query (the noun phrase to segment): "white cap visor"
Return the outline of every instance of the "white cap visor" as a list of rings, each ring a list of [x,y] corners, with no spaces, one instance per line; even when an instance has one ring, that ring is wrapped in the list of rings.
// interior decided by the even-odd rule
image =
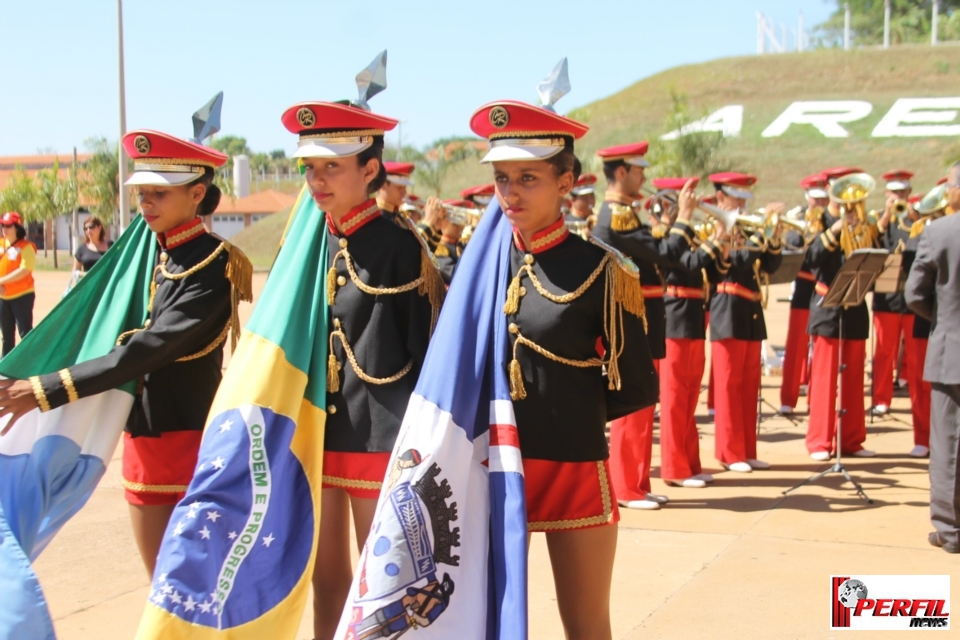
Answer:
[[[187,184],[200,178],[204,173],[186,172],[165,172],[146,170],[139,171],[135,170],[125,183],[126,186],[148,185],[157,186],[177,186]]]
[[[896,191],[905,189],[910,188],[910,183],[907,181],[898,180],[894,180],[886,183],[886,189],[892,191]]]
[[[806,194],[809,197],[817,199],[826,198],[830,196],[827,191],[823,189],[818,187],[807,189]]]
[[[629,165],[637,166],[646,168],[651,166],[649,162],[642,156],[635,156],[633,157],[626,158],[622,161]]]
[[[493,197],[492,195],[474,195],[473,198],[474,202],[479,205],[488,205],[492,201]]]
[[[739,189],[728,185],[721,185],[721,191],[722,191],[729,196],[736,198],[743,199],[752,199],[753,195],[751,191]]]
[[[322,139],[315,138],[303,140],[299,143],[298,148],[294,153],[292,157],[297,158],[306,158],[317,157],[324,158],[347,157],[356,155],[370,147],[373,142],[351,142],[347,143],[331,142],[326,142]]]
[[[587,186],[576,187],[571,190],[571,194],[575,197],[591,194],[595,193],[595,187],[591,185]]]
[[[387,175],[387,181],[394,184],[405,186],[411,186],[412,184],[411,180],[405,176],[390,174]]]
[[[564,148],[562,141],[558,144],[552,144],[545,141],[534,139],[499,139],[491,142],[491,146],[488,152],[480,162],[485,163],[508,161],[541,160],[549,158],[561,152]]]

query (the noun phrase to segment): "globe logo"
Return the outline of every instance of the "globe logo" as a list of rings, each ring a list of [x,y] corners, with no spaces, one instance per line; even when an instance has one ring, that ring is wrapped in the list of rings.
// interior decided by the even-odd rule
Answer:
[[[864,599],[868,597],[868,591],[866,586],[862,581],[851,578],[843,582],[840,587],[838,597],[839,601],[845,606],[849,608],[855,608],[860,599]]]

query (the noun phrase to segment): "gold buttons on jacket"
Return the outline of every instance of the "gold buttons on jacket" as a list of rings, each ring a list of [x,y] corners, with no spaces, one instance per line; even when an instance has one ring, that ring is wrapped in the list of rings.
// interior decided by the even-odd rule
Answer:
[[[337,410],[337,409],[336,405],[329,405],[327,409],[327,413],[331,415],[336,414]]]
[[[509,332],[513,334],[517,334],[519,332],[519,328],[517,324],[515,323],[511,323],[508,327]]]
[[[347,283],[347,281],[345,277],[341,275],[337,277],[337,284],[342,287],[343,286]]]

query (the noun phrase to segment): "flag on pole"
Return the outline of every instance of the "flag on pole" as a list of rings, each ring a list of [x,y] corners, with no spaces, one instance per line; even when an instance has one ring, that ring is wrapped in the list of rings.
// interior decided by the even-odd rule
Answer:
[[[310,585],[318,535],[327,373],[326,235],[324,217],[304,188],[295,204],[283,244],[266,285],[234,353],[209,414],[193,480],[173,513],[163,540],[149,598],[138,632],[137,639],[293,639],[299,626]]]
[[[507,339],[506,317],[501,311],[509,276],[510,226],[495,200],[483,217],[462,258],[447,296],[415,392],[412,396],[388,468],[370,534],[363,549],[336,638],[354,640],[408,636],[417,640],[436,638],[523,640],[527,634],[526,572],[527,522],[519,439],[506,375]]]
[[[53,638],[53,628],[43,595],[30,564],[50,542],[55,534],[85,503],[103,475],[114,452],[132,406],[135,381],[123,387],[81,399],[43,414],[38,408],[25,416],[0,441],[0,566],[0,638]],[[0,364],[0,376],[19,379],[50,373],[109,353],[122,332],[142,326],[146,317],[156,238],[139,216],[90,271],[31,333]],[[0,419],[0,429],[7,425],[8,416]]]

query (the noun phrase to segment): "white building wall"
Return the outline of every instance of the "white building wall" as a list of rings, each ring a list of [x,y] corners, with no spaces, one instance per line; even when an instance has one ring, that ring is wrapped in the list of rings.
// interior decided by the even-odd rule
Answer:
[[[211,231],[224,239],[228,239],[240,231],[244,228],[244,214],[219,215],[215,213],[212,218],[212,227]]]

